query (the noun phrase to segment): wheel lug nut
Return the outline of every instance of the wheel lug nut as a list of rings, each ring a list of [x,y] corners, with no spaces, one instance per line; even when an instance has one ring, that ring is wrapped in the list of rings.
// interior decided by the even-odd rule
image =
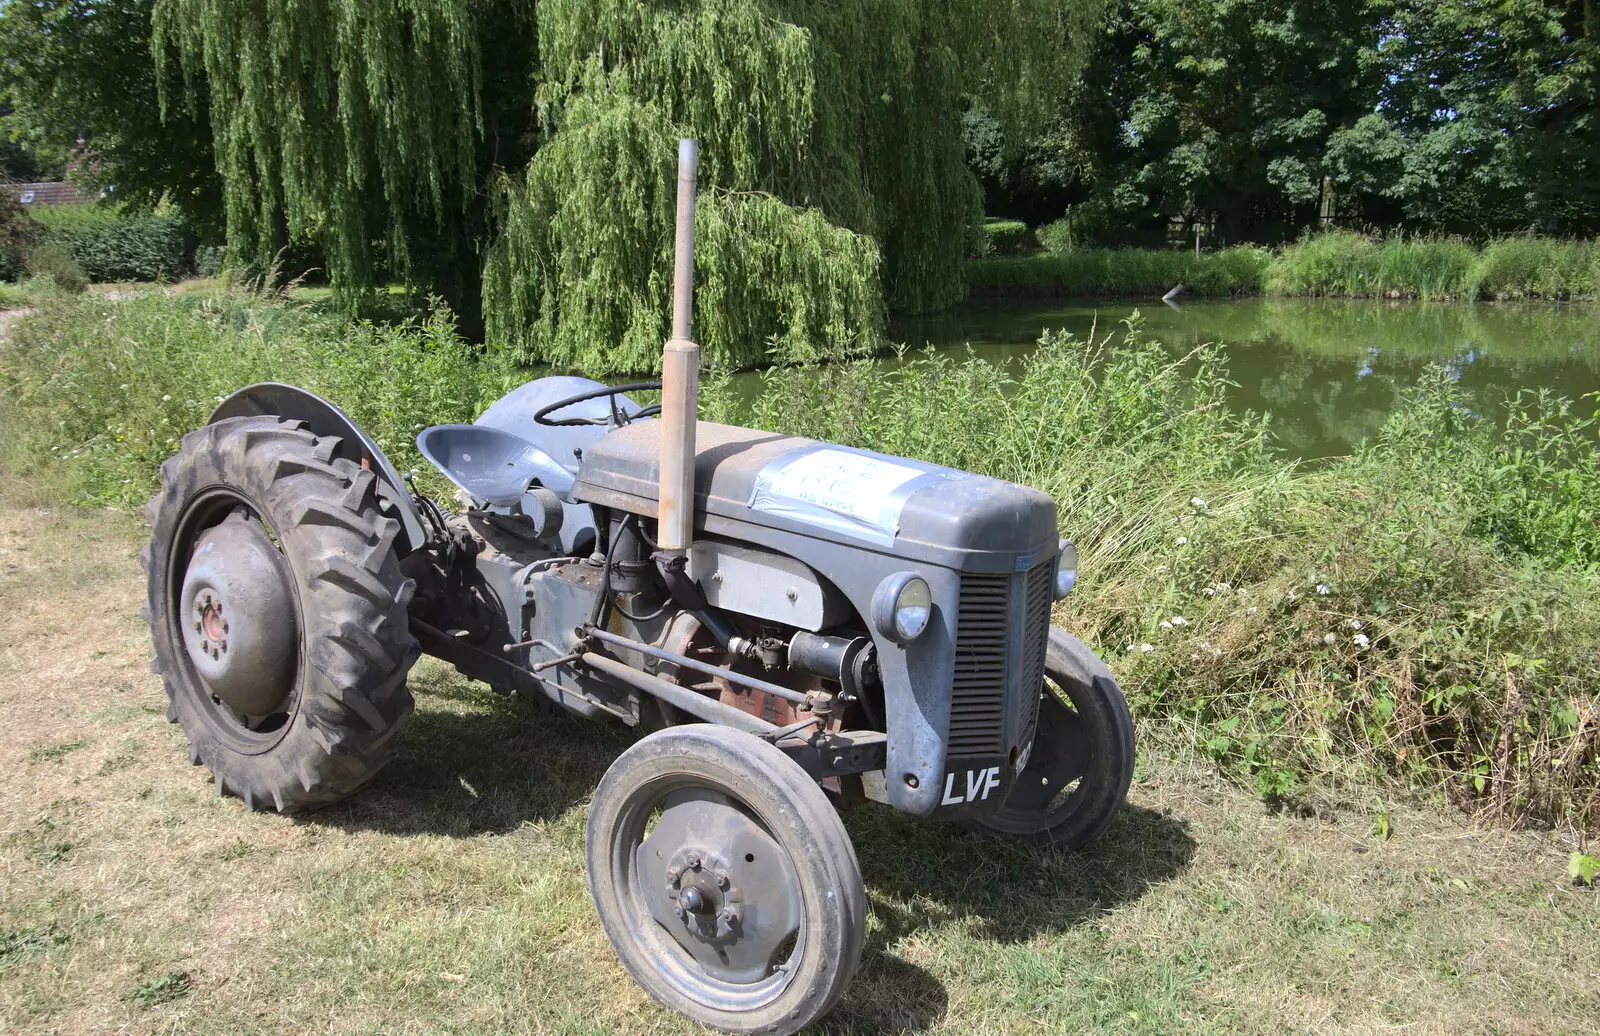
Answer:
[[[715,878],[719,888],[728,889],[730,882],[728,871],[719,869],[715,874]]]
[[[685,912],[683,906],[676,906],[674,909],[675,916],[681,919],[684,915]]]
[[[198,634],[202,632],[202,623],[197,620],[193,623],[194,632]]]
[[[686,855],[686,862],[689,868],[694,869],[699,869],[701,865],[701,860],[698,852],[691,852]]]

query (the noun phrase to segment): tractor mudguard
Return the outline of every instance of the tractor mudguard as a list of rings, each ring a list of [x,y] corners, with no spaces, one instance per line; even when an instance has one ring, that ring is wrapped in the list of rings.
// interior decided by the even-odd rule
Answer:
[[[228,397],[213,411],[207,423],[214,424],[230,418],[272,415],[283,419],[304,421],[312,433],[320,437],[338,437],[343,441],[334,456],[371,468],[378,476],[379,482],[376,492],[386,512],[398,518],[403,528],[395,546],[402,556],[420,548],[427,538],[420,513],[401,476],[375,441],[338,407],[311,391],[281,383],[263,382],[242,388]]]

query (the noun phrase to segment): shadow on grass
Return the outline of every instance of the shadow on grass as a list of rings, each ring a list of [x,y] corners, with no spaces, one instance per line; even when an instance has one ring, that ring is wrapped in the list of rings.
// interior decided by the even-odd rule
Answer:
[[[976,937],[1010,945],[1089,923],[1181,874],[1191,863],[1197,845],[1185,822],[1139,806],[1127,806],[1103,837],[1086,850],[1075,854],[1016,840],[977,837],[953,825],[922,823],[880,807],[860,810],[846,818],[868,888],[874,921],[860,972],[839,1008],[816,1031],[834,1034],[916,1031],[939,1023],[949,1000],[940,979],[890,951],[901,940],[954,921]]]
[[[847,820],[869,888],[876,893],[874,911],[894,938],[944,920],[964,918],[975,924],[975,934],[1005,942],[1020,942],[1093,919],[1142,895],[1149,887],[1166,882],[1187,868],[1197,848],[1186,822],[1132,804],[1124,808],[1107,832],[1087,849],[1077,854],[1014,839],[975,836],[951,824],[927,824],[881,808],[854,813]]]
[[[308,822],[401,835],[428,834],[463,836],[511,831],[526,822],[553,819],[588,799],[610,762],[636,738],[631,732],[586,721],[562,712],[548,713],[538,703],[502,697],[464,684],[428,687],[429,708],[419,708],[401,731],[397,755],[360,794],[343,803],[309,815]],[[433,706],[455,702],[471,707],[467,712]]]
[[[938,976],[892,952],[898,943],[921,932],[956,922],[978,938],[1008,945],[1088,923],[1186,870],[1197,847],[1184,822],[1142,807],[1128,806],[1099,841],[1082,853],[1068,853],[1015,840],[977,837],[953,825],[921,822],[876,805],[847,814],[845,820],[861,864],[872,907],[872,923],[861,967],[843,1002],[816,1031],[837,1035],[919,1030],[939,1023],[948,1009],[948,994]],[[500,698],[463,683],[429,687],[429,703],[403,729],[397,757],[362,793],[345,803],[311,815],[309,822],[402,835],[425,833],[460,837],[512,830],[524,822],[557,818],[587,800],[610,762],[637,738],[636,733],[544,711],[537,703]]]

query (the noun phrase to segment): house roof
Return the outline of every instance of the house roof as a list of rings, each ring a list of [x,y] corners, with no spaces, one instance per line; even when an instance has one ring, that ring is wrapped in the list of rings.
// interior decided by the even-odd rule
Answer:
[[[73,184],[64,182],[32,182],[8,185],[15,194],[22,205],[83,205],[92,204],[100,198],[103,192],[85,192]]]

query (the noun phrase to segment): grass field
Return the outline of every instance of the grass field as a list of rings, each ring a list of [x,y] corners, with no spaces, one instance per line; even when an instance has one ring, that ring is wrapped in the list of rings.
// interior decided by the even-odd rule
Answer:
[[[394,763],[355,801],[302,819],[247,813],[237,799],[217,799],[204,769],[191,766],[147,661],[136,524],[117,511],[69,512],[19,506],[14,495],[0,513],[0,825],[0,1031],[11,1033],[499,1033],[681,1033],[693,1027],[647,1001],[616,964],[593,915],[584,883],[582,837],[588,795],[626,734],[538,713],[424,662],[412,679],[419,703]],[[1079,857],[971,836],[873,809],[848,816],[868,885],[871,915],[865,966],[821,1033],[1360,1033],[1583,1033],[1600,1008],[1600,891],[1567,882],[1568,842],[1553,835],[1469,829],[1432,812],[1368,796],[1310,801],[1297,814],[1275,813],[1195,762],[1145,749],[1128,809],[1099,846]]]

